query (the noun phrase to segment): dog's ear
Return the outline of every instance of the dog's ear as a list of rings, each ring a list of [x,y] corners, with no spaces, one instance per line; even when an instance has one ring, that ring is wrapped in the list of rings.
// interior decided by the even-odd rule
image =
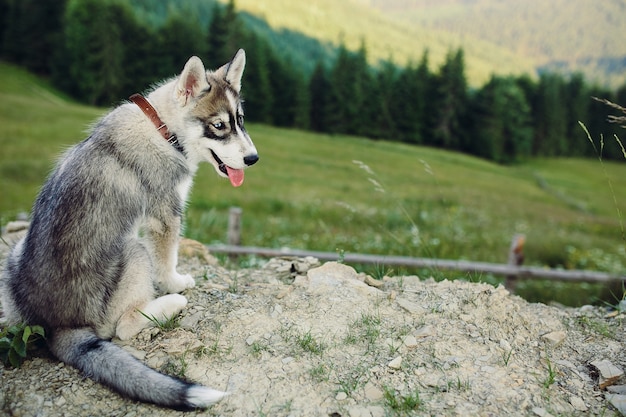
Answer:
[[[241,81],[246,61],[245,52],[243,49],[239,49],[231,61],[221,67],[215,72],[217,76],[224,79],[239,93],[241,89]]]
[[[184,106],[192,99],[196,97],[204,90],[210,89],[206,76],[204,65],[198,57],[192,56],[187,62],[181,74],[180,74],[175,92],[175,98],[180,105]]]

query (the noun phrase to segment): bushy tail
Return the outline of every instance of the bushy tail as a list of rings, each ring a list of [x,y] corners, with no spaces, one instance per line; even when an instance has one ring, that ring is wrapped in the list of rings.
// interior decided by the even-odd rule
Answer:
[[[55,331],[49,341],[51,352],[62,361],[77,368],[90,378],[109,387],[127,397],[138,400],[177,409],[183,409],[204,408],[218,401],[229,394],[199,385],[192,384],[160,373],[146,366],[123,349],[111,342],[98,338],[91,329],[64,329]]]

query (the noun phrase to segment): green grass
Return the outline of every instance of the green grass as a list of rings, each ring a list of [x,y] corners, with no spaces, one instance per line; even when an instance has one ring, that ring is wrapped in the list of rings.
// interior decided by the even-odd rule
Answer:
[[[622,231],[607,176],[611,179],[621,213],[625,213],[626,164],[605,162],[606,175],[597,160],[565,159],[537,159],[513,166],[502,166],[469,156],[442,150],[338,135],[325,135],[252,124],[248,128],[260,154],[260,162],[247,171],[244,186],[235,189],[225,180],[217,177],[211,166],[203,165],[196,177],[186,216],[186,235],[206,243],[225,242],[229,206],[238,206],[243,209],[242,244],[249,245],[319,250],[341,253],[355,252],[505,262],[511,238],[516,233],[526,233],[525,264],[555,267],[598,269],[616,273],[625,273]],[[0,64],[0,205],[0,219],[3,224],[20,212],[29,211],[37,192],[58,155],[67,147],[83,139],[85,128],[105,111],[74,104],[48,89],[44,83],[11,66]],[[601,287],[584,284],[573,287],[558,283],[521,282],[518,288],[521,295],[536,301],[555,299],[570,304],[590,302],[602,293]],[[493,277],[444,272],[441,277],[491,281]],[[588,141],[582,129],[579,137],[569,139]],[[383,264],[371,268],[387,270]],[[400,274],[410,272],[399,269],[393,272]],[[436,275],[438,271],[419,271]]]

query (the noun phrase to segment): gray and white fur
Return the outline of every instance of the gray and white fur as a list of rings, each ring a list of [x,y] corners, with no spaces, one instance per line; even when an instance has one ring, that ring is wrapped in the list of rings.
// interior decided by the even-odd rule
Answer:
[[[145,365],[109,340],[113,337],[129,339],[152,323],[145,316],[160,318],[176,315],[187,305],[187,299],[178,293],[195,285],[194,278],[176,271],[181,216],[198,164],[203,161],[211,163],[220,176],[229,178],[234,187],[242,184],[244,168],[258,161],[257,151],[244,127],[240,92],[245,60],[245,51],[239,50],[232,61],[215,71],[206,71],[200,59],[194,56],[187,62],[180,76],[165,82],[150,92],[147,97],[171,132],[177,134],[179,149],[167,142],[137,105],[127,102],[115,108],[95,124],[89,137],[66,152],[42,188],[33,208],[31,224],[27,235],[12,248],[1,283],[0,294],[6,320],[10,323],[24,322],[44,326],[51,352],[62,361],[75,367],[91,378],[130,398],[178,409],[205,407],[223,398],[226,393],[161,374]]]

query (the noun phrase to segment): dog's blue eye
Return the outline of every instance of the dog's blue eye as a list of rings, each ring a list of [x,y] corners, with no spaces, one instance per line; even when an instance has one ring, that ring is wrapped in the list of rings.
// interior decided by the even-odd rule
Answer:
[[[217,122],[212,124],[215,129],[219,130],[223,130],[225,128],[225,124],[222,122]]]

